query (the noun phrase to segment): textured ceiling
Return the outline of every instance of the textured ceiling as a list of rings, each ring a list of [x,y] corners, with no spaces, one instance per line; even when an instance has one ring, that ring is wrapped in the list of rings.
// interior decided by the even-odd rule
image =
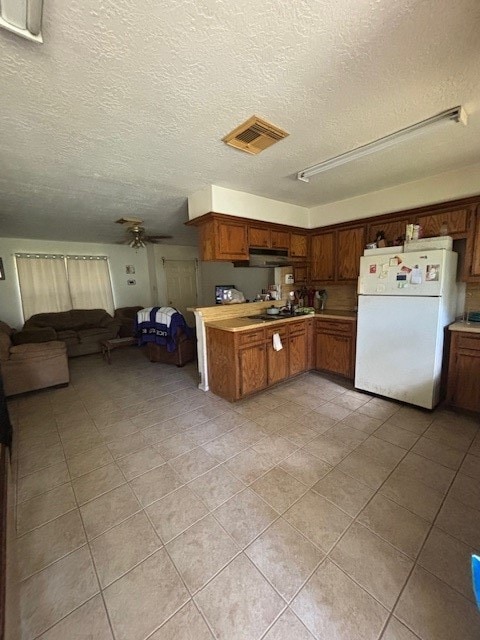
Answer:
[[[187,196],[211,183],[309,207],[405,182],[477,162],[480,157],[480,40],[478,36],[480,9],[479,0],[268,0],[184,0],[175,3],[164,0],[44,0],[44,45],[36,45],[0,30],[0,236],[111,242],[121,238],[122,230],[112,222],[123,215],[143,217],[149,233],[171,233],[174,244],[195,244],[195,232],[182,224],[187,220]],[[454,127],[318,176],[307,185],[295,179],[297,171],[459,104],[463,104],[469,114],[468,128]],[[255,158],[222,144],[221,137],[254,113],[289,131],[290,136]]]

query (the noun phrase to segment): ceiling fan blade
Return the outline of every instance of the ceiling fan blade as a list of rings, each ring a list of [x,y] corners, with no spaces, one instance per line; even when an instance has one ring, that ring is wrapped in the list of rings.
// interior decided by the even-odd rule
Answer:
[[[144,237],[149,241],[154,241],[173,238],[173,236],[169,235],[148,235]]]

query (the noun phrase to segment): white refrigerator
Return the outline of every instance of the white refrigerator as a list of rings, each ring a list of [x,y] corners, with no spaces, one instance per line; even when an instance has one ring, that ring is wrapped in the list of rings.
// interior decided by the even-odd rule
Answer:
[[[440,399],[440,387],[444,341],[444,328],[455,320],[456,302],[456,276],[457,254],[447,249],[436,249],[404,253],[395,252],[393,247],[389,252],[364,255],[360,260],[360,274],[358,282],[358,313],[355,380],[355,388],[429,409],[434,408]]]

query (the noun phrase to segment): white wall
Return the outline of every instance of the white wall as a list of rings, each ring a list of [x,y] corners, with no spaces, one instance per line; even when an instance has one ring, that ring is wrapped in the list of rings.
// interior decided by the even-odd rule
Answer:
[[[25,252],[53,253],[91,255],[107,255],[109,259],[115,307],[143,305],[149,307],[152,303],[152,295],[148,270],[147,253],[144,249],[140,250],[134,250],[128,246],[107,244],[66,242],[10,238],[0,238],[0,256],[3,260],[6,279],[0,282],[0,319],[16,328],[20,328],[24,325],[14,254]],[[126,265],[134,265],[136,274],[126,275]],[[126,283],[130,279],[135,279],[136,285],[130,285]]]
[[[175,245],[154,245],[152,254],[153,260],[151,267],[151,274],[153,270],[152,283],[153,299],[157,306],[167,306],[167,297],[165,273],[163,262],[163,257],[167,260],[196,260],[199,256],[198,247]],[[199,293],[201,286],[201,273],[199,272],[197,280],[197,290]]]

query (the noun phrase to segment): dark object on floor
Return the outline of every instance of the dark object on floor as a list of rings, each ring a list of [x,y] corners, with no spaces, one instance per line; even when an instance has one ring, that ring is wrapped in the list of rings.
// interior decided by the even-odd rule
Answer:
[[[170,364],[174,364],[179,367],[183,366],[196,358],[196,336],[188,336],[179,328],[176,341],[178,346],[174,352],[169,352],[165,346],[159,345],[152,342],[147,344],[147,356],[151,362],[160,362]]]
[[[3,381],[1,373],[0,374],[0,444],[3,444],[9,447],[11,446],[12,438],[12,428],[8,411],[7,403],[5,394],[4,390]],[[0,473],[3,471],[0,469]]]
[[[20,334],[24,334],[28,331],[28,342],[43,341],[39,339],[35,340],[36,332],[40,330],[53,332],[56,337],[46,339],[60,340],[66,343],[68,357],[101,352],[101,342],[118,336],[120,321],[112,316],[102,309],[90,309],[86,310],[75,309],[68,311],[36,314],[27,320]]]
[[[24,343],[15,345],[12,340],[13,336],[17,335],[9,326],[0,321],[0,370],[3,378],[4,392],[6,396],[10,396],[21,393],[67,383],[69,382],[69,372],[66,346],[64,342],[56,340],[38,343]]]
[[[111,351],[115,349],[130,346],[137,344],[137,340],[132,337],[124,337],[122,338],[116,338],[102,342],[102,354],[105,361],[109,364],[111,364]]]
[[[126,307],[115,309],[114,316],[120,323],[119,337],[135,337],[135,324],[138,310],[139,311],[145,307],[139,306],[134,306],[130,307]]]

